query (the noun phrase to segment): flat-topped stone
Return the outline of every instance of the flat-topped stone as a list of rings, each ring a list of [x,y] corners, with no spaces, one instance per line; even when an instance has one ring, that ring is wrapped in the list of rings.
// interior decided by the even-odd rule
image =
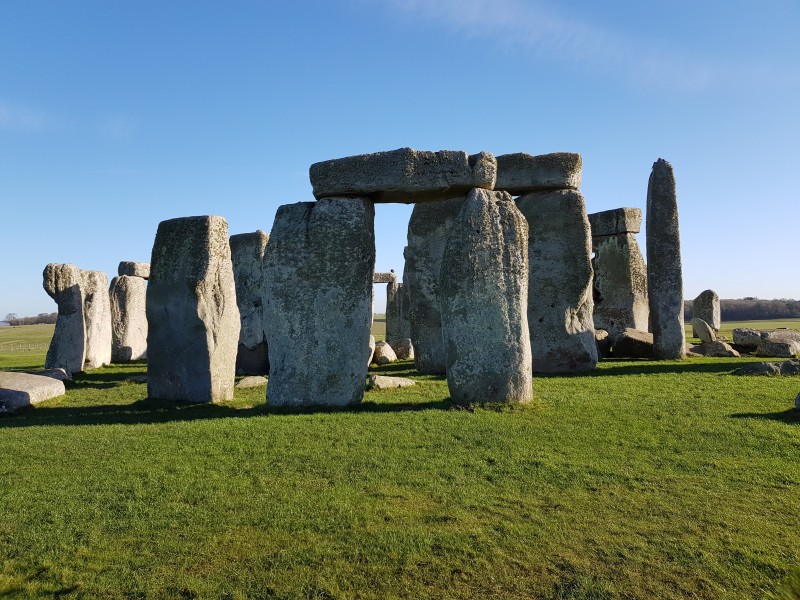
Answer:
[[[60,396],[65,394],[65,387],[63,381],[45,376],[14,372],[0,372],[0,414],[13,412],[22,408],[33,405],[48,399]]]
[[[469,156],[464,151],[418,151],[408,147],[395,150],[347,157],[315,163],[310,168],[310,178],[314,195],[318,199],[335,196],[366,197],[375,202],[415,203],[442,200],[465,194],[472,188],[493,189],[496,180],[497,164],[493,154],[485,152]]]
[[[513,195],[520,195],[535,191],[540,191],[558,189],[577,189],[581,186],[582,160],[581,155],[576,153],[559,152],[540,155],[532,155],[524,153],[515,153],[503,155],[496,157],[497,165],[497,180],[495,184],[495,189],[505,191]]]
[[[384,283],[388,284],[397,282],[397,275],[393,272],[387,272],[377,273],[377,272],[373,274],[373,284],[379,284]]]
[[[140,277],[145,279],[149,279],[150,273],[150,263],[144,262],[121,261],[118,266],[118,275],[121,276],[125,275],[130,276]]]
[[[597,237],[615,235],[630,233],[638,233],[641,231],[642,217],[642,211],[638,208],[619,208],[588,214],[591,229],[592,237]]]

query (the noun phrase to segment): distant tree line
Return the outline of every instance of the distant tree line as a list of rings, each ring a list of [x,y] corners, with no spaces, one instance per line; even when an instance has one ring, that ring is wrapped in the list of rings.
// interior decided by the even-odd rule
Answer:
[[[8,322],[11,326],[42,324],[54,324],[56,321],[58,313],[54,312],[52,313],[41,313],[35,316],[27,317],[19,317],[14,313],[10,313],[5,316],[4,321]]]
[[[778,299],[766,300],[753,297],[748,297],[740,299],[720,299],[721,317],[723,321],[736,321],[781,319],[800,318],[800,300],[788,299]],[[692,301],[686,300],[684,304],[685,320],[689,321],[693,318]]]

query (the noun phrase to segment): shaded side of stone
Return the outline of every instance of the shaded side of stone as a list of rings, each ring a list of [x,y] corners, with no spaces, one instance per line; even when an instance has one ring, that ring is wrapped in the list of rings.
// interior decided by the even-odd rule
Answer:
[[[146,303],[147,281],[140,277],[123,275],[113,278],[109,290],[111,314],[112,340],[112,347],[111,358],[113,363],[122,363],[146,358],[147,352],[147,326]]]
[[[658,360],[684,358],[685,351],[684,307],[679,225],[675,179],[672,167],[666,160],[659,159],[653,166],[648,185],[646,219],[646,235],[648,286],[651,330],[654,336],[654,357]]]
[[[86,348],[86,337],[83,304],[83,277],[80,269],[72,264],[51,264],[46,266],[43,272],[43,286],[45,290],[58,305],[58,314],[52,339],[46,356],[45,367],[49,369],[62,368],[70,375],[83,371]]]
[[[757,348],[761,340],[761,333],[759,330],[748,328],[737,328],[732,331],[734,345],[738,346],[745,349],[753,349]]]
[[[515,153],[497,156],[497,178],[495,189],[501,191],[505,191],[513,195],[526,194],[535,191],[558,189],[577,189],[581,186],[582,166],[581,154],[560,152],[541,155],[532,155],[524,153]]]
[[[642,220],[642,211],[638,208],[619,208],[588,214],[593,238],[606,236],[640,232]]]
[[[268,373],[269,368],[267,338],[262,295],[264,283],[264,257],[269,235],[259,229],[255,232],[230,236],[231,257],[236,290],[236,298],[241,323],[238,345],[236,364],[236,372],[240,374],[259,375]]]
[[[269,344],[270,376],[267,398],[269,405],[284,406],[325,405],[341,407],[362,401],[368,364],[375,250],[374,223],[374,206],[367,198],[324,198],[316,203],[300,203],[282,206],[278,209],[265,254],[264,304]]]
[[[530,400],[532,392],[530,339],[527,321],[528,229],[525,219],[507,193],[474,189],[468,195],[453,226],[449,230],[441,268],[440,296],[448,387],[453,401],[458,403],[525,402]]]
[[[653,334],[647,332],[631,329],[627,329],[623,334],[616,339],[612,348],[612,353],[615,358],[637,358],[650,359],[654,358],[653,338]]]
[[[583,197],[579,191],[564,190],[549,192],[536,192],[517,199],[517,205],[527,220],[529,227],[529,256],[530,270],[528,300],[528,315],[534,372],[573,372],[595,369],[598,358],[593,319],[591,248],[590,230]]]
[[[198,216],[167,220],[159,224],[152,252],[151,275],[147,291],[148,343],[148,393],[151,398],[197,402],[215,402],[229,400],[233,397],[236,353],[240,326],[240,320],[236,300],[227,224],[224,218],[216,216]]]
[[[403,300],[408,297],[405,293],[403,284],[390,282],[387,286],[386,330],[386,339],[391,342],[397,340],[411,337],[411,333],[410,324],[407,315],[403,315]]]
[[[710,343],[716,341],[716,334],[713,328],[703,320],[695,317],[692,321],[692,327],[694,336],[700,339],[702,343]]]
[[[695,298],[692,305],[693,317],[705,321],[717,334],[721,326],[721,309],[719,295],[711,289],[702,292]],[[693,337],[699,337],[695,329]]]

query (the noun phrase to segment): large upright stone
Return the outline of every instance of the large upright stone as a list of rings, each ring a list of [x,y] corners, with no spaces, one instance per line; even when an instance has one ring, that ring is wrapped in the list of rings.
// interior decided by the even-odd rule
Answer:
[[[386,338],[389,342],[411,337],[411,331],[410,324],[407,317],[403,315],[403,302],[407,295],[405,292],[403,283],[389,282],[387,286],[386,327]]]
[[[572,190],[559,190],[547,192],[536,192],[517,198],[517,205],[529,224],[529,274],[528,316],[534,372],[562,373],[595,369],[598,358],[593,319],[591,248],[591,234],[582,193]]]
[[[530,401],[532,393],[531,351],[527,319],[528,247],[528,226],[509,193],[474,189],[468,195],[456,220],[448,233],[441,269],[441,303],[443,336],[446,354],[447,378],[451,398],[458,403],[511,402]]]
[[[717,334],[721,326],[721,309],[719,295],[711,289],[702,292],[694,299],[692,307],[693,311],[693,317],[705,321]],[[695,329],[693,337],[699,337]]]
[[[671,164],[659,158],[653,166],[648,185],[646,220],[646,235],[648,286],[651,330],[654,337],[654,355],[657,360],[682,359],[685,355],[684,307],[679,227],[675,178]]]
[[[322,405],[343,406],[360,402],[363,397],[368,361],[375,254],[374,205],[367,199],[325,198],[315,203],[309,202],[280,206],[277,212],[264,257],[265,274],[264,297],[265,320],[269,338],[270,379],[267,394],[269,405],[284,406]]]
[[[316,199],[338,196],[367,197],[376,202],[416,203],[442,200],[465,194],[473,187],[492,189],[496,181],[497,165],[494,155],[484,152],[470,156],[462,151],[418,151],[407,147],[395,150],[347,157],[315,163],[310,168],[310,179]]]
[[[194,216],[163,221],[159,224],[152,252],[150,280],[147,290],[148,346],[148,393],[151,398],[197,402],[215,402],[233,399],[236,351],[240,326],[231,260],[227,223],[224,218],[216,216]]]
[[[580,154],[574,153],[561,152],[542,155],[532,155],[524,153],[516,153],[503,155],[496,157],[497,165],[497,178],[494,189],[505,191],[513,195],[526,194],[535,191],[541,191],[555,189],[578,189],[581,183],[582,171],[582,159]]]
[[[446,374],[446,362],[442,330],[439,287],[442,259],[449,230],[463,206],[464,196],[440,202],[415,205],[408,224],[408,244],[405,250],[404,288],[408,294],[408,315],[410,326],[410,334],[415,352],[414,358],[416,370],[424,374]]]
[[[82,270],[84,292],[83,297],[86,334],[86,352],[84,362],[84,369],[94,369],[111,363],[112,357],[112,328],[108,278],[104,272],[89,270]]]
[[[252,233],[237,234],[230,237],[231,256],[236,287],[236,298],[239,310],[241,326],[239,337],[236,364],[237,373],[251,375],[267,374],[269,370],[267,339],[265,327],[262,295],[264,278],[263,265],[264,256],[269,237],[265,232],[258,230]]]
[[[83,275],[79,268],[71,264],[51,264],[46,265],[43,274],[43,287],[58,305],[58,314],[52,339],[46,356],[45,367],[49,369],[62,368],[71,375],[83,371],[86,348],[86,338],[83,305]]]
[[[112,279],[109,291],[111,306],[112,349],[111,358],[114,363],[127,362],[144,359],[147,355],[147,336],[148,328],[146,310],[147,281],[143,277],[122,275]]]

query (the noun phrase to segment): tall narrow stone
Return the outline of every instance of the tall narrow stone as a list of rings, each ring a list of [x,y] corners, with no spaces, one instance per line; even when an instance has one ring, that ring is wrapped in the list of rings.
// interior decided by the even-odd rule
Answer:
[[[120,275],[112,279],[109,291],[111,306],[112,342],[112,362],[117,363],[127,362],[146,358],[147,352],[147,327],[146,304],[147,280],[138,276]]]
[[[705,321],[718,334],[721,326],[721,309],[719,295],[711,289],[702,292],[694,299],[692,307],[693,313],[693,317]],[[693,329],[693,336],[698,338],[697,331]]]
[[[403,315],[403,302],[406,297],[403,283],[389,282],[387,286],[386,330],[386,339],[391,342],[397,340],[411,338],[410,324],[407,317]]]
[[[112,335],[111,312],[109,293],[109,285],[107,276],[104,272],[89,270],[82,270],[84,290],[83,298],[84,306],[84,316],[86,332],[86,349],[84,369],[94,369],[111,363],[112,353]]]
[[[684,358],[685,354],[684,309],[679,227],[675,178],[671,164],[659,158],[653,166],[648,185],[646,220],[646,234],[648,289],[651,329],[654,339],[654,355],[657,360]]]
[[[442,259],[449,230],[463,206],[464,196],[443,201],[415,205],[410,218],[408,228],[408,244],[405,250],[404,289],[407,285],[409,304],[408,311],[416,370],[425,374],[446,374],[446,362],[442,332],[439,286]]]
[[[237,234],[230,237],[231,255],[236,286],[236,297],[240,315],[241,326],[236,361],[236,369],[239,374],[255,375],[266,374],[269,370],[267,339],[265,327],[262,293],[263,287],[263,261],[269,235],[260,230],[252,233]]]
[[[46,265],[43,274],[43,287],[58,305],[58,314],[52,339],[46,356],[45,368],[62,368],[71,374],[83,371],[86,348],[85,325],[83,307],[83,277],[80,269],[72,264],[51,264]]]
[[[528,242],[528,226],[508,193],[474,189],[468,195],[448,235],[442,261],[440,295],[444,344],[446,352],[447,380],[452,400],[458,403],[510,402],[529,402],[532,394],[530,341],[527,320]]]
[[[152,252],[150,277],[147,292],[148,346],[148,393],[151,398],[197,402],[213,402],[229,400],[233,397],[236,354],[240,325],[231,260],[227,223],[224,218],[216,216],[197,216],[166,220],[159,224]]]
[[[545,192],[535,192],[517,199],[517,205],[529,224],[529,274],[528,316],[534,372],[574,372],[594,369],[598,359],[593,319],[591,248],[591,234],[582,193],[574,190],[558,190]]]
[[[324,198],[315,203],[309,202],[281,206],[277,211],[264,258],[264,306],[269,345],[270,377],[266,399],[270,405],[285,406],[321,405],[342,406],[360,402],[363,397],[368,361],[375,256],[374,205],[365,198]]]

